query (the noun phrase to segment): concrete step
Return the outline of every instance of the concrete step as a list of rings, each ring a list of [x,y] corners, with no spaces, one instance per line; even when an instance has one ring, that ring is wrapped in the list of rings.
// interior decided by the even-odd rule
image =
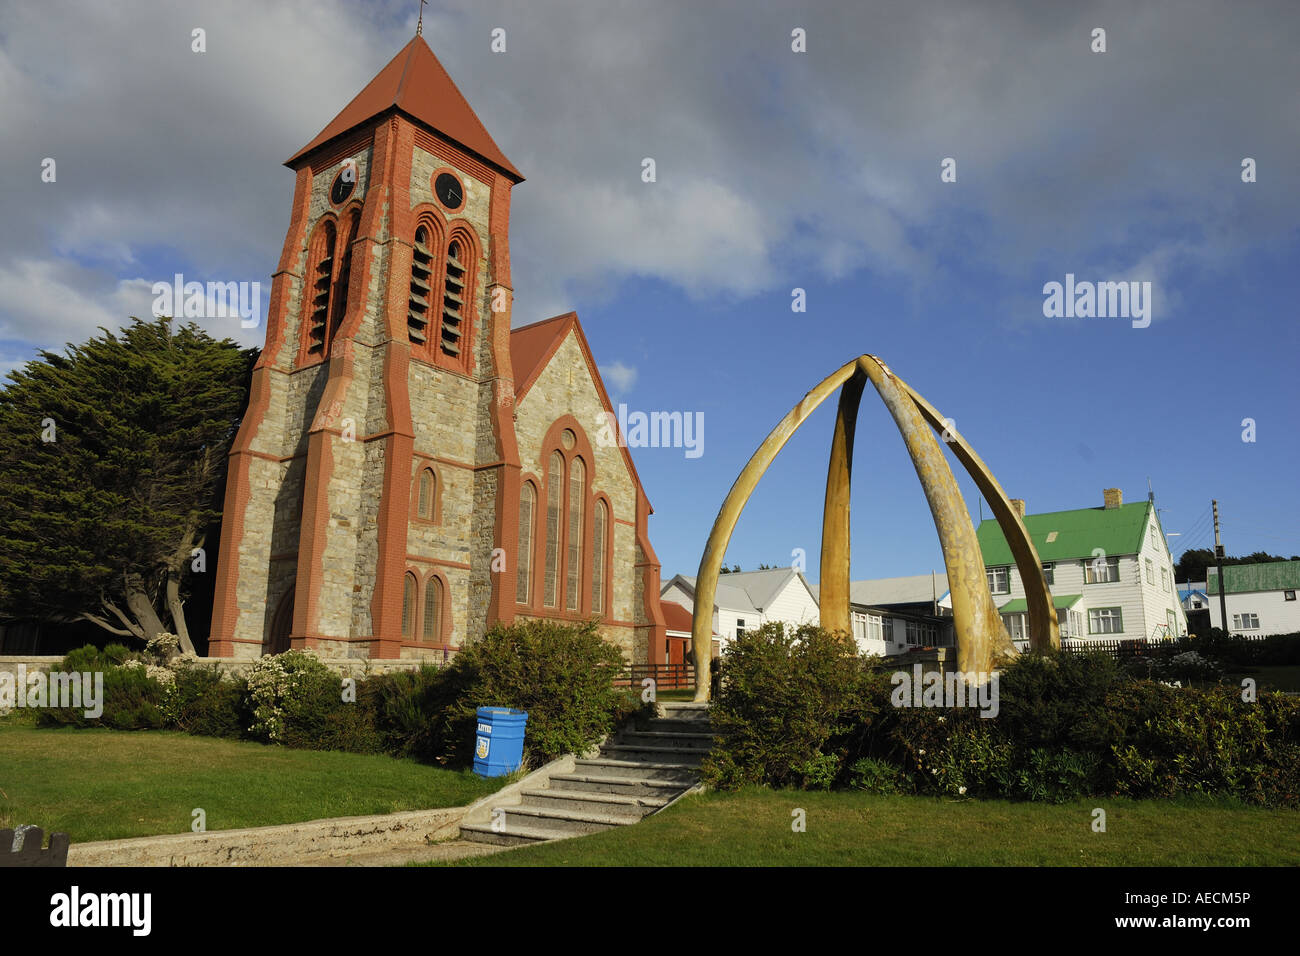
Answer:
[[[682,702],[660,702],[658,706],[663,718],[668,719],[682,720],[705,721],[709,720],[709,707],[708,703]]]
[[[567,833],[571,835],[594,833],[634,823],[641,817],[631,817],[604,810],[569,810],[517,805],[505,807],[505,833],[511,833],[517,826],[525,828],[541,828],[550,831]]]
[[[707,752],[699,750],[688,750],[662,746],[638,745],[623,746],[619,744],[607,745],[601,749],[602,756],[613,760],[637,763],[653,763],[675,765],[693,769],[699,766]]]
[[[616,740],[616,746],[633,747],[667,747],[678,750],[697,750],[706,752],[712,748],[714,739],[711,733],[690,732],[686,733],[655,730],[640,730],[636,731],[624,731]]]
[[[555,791],[590,793],[603,793],[633,797],[647,796],[652,797],[662,797],[666,800],[670,800],[694,783],[694,778],[677,781],[648,779],[636,776],[633,771],[629,771],[627,776],[597,776],[586,774],[553,775],[550,780],[550,788]]]
[[[558,839],[563,839],[578,835],[573,832],[550,828],[540,823],[525,824],[517,821],[512,825],[508,823],[505,831],[501,832],[494,831],[490,823],[476,824],[461,824],[461,840],[505,846],[528,845]]]
[[[639,797],[558,789],[530,789],[522,791],[522,805],[557,811],[571,811],[601,813],[626,817],[628,822],[635,822],[667,804],[671,797],[643,795]]]
[[[576,759],[573,774],[597,777],[634,778],[640,780],[675,783],[687,788],[696,782],[698,774],[694,766],[680,763],[630,760],[608,757]]]
[[[650,732],[712,733],[712,728],[710,720],[682,719],[657,717],[637,721],[636,730]]]

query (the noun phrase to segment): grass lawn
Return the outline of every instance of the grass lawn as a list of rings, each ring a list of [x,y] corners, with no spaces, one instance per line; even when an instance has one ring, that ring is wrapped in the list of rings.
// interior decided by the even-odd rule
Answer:
[[[169,731],[123,732],[104,729],[38,728],[8,719],[0,721],[0,827],[28,823],[69,834],[73,842],[189,832],[194,808],[204,809],[208,831],[308,821],[315,819],[464,805],[499,788],[506,778],[483,780],[469,771],[450,771],[390,757],[288,749],[252,743],[200,737]]]
[[[631,826],[540,846],[520,848],[456,864],[495,866],[896,866],[918,865],[1085,866],[1300,865],[1300,811],[1261,809],[1211,801],[1136,801],[1104,798],[1059,805],[869,795],[851,792],[821,793],[752,789],[731,793],[707,793],[686,798],[664,812]],[[1106,810],[1106,833],[1092,832],[1093,807]],[[806,832],[792,832],[793,809],[806,810]]]

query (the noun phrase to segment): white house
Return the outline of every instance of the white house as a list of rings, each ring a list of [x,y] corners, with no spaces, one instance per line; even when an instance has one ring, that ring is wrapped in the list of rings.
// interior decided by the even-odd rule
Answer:
[[[713,627],[721,649],[738,634],[754,629],[769,621],[779,621],[795,625],[819,623],[819,608],[816,594],[802,573],[792,568],[780,568],[768,570],[730,573],[720,576],[715,597]],[[695,578],[677,574],[661,588],[661,601],[675,602],[693,613],[695,598]]]
[[[1187,587],[1179,589],[1178,594],[1184,610],[1188,612],[1205,611],[1209,610],[1209,599],[1204,581],[1195,583],[1189,583]]]
[[[923,575],[856,581],[850,584],[851,625],[854,639],[861,652],[885,656],[903,653],[914,647],[951,647],[955,642],[950,606],[945,609],[941,603],[948,590],[946,574],[933,572]]]
[[[1300,601],[1296,600],[1300,587],[1300,561],[1279,561],[1255,564],[1224,566],[1224,597],[1230,622],[1229,633],[1236,635],[1259,636],[1300,632]],[[1207,593],[1212,627],[1223,628],[1220,609],[1218,568],[1207,568]]]
[[[1176,637],[1187,634],[1187,619],[1174,582],[1174,563],[1152,501],[1124,505],[1120,489],[1105,489],[1102,507],[1026,515],[1023,500],[1013,500],[1039,555],[1057,609],[1061,638],[1116,639]],[[1007,629],[1018,646],[1028,646],[1026,594],[1009,547],[995,519],[983,520],[977,531],[990,589]]]

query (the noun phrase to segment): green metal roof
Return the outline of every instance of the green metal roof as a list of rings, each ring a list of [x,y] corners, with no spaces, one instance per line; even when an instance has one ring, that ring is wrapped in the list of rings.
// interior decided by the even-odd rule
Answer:
[[[1102,548],[1107,556],[1135,554],[1141,550],[1150,504],[1147,500],[1123,505],[1115,509],[1094,508],[1026,515],[1023,522],[1043,562],[1094,557],[1094,549]],[[978,526],[977,535],[985,566],[1009,565],[1015,563],[1011,551],[995,519],[986,519]]]
[[[1053,604],[1057,610],[1070,608],[1081,600],[1082,595],[1077,594],[1073,595],[1053,595]],[[1011,601],[999,609],[999,614],[1018,613],[1027,612],[1027,599],[1019,598]]]
[[[1236,593],[1290,589],[1300,589],[1300,561],[1281,561],[1277,562],[1225,566],[1226,593]],[[1208,568],[1207,594],[1219,594],[1218,568]]]

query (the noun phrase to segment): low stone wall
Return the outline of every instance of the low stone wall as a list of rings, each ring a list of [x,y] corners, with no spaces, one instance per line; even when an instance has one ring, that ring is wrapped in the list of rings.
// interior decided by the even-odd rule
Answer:
[[[338,818],[267,827],[180,834],[74,844],[69,849],[67,866],[266,866],[323,864],[331,860],[396,851],[410,851],[413,858],[432,843],[457,839],[462,821],[488,821],[494,807],[519,804],[523,789],[542,787],[552,774],[573,771],[573,755],[565,755],[466,806],[370,816]]]
[[[461,807],[380,815],[338,818],[259,828],[179,834],[73,844],[68,853],[67,866],[199,866],[302,865],[350,856],[397,850],[417,851],[428,844],[458,836],[460,821],[469,808]]]
[[[0,673],[8,673],[16,679],[19,665],[25,665],[25,671],[28,675],[38,672],[47,673],[63,660],[63,656],[41,656],[16,655],[12,656],[0,656]]]
[[[414,670],[426,663],[437,667],[446,666],[440,653],[436,658],[410,659],[367,659],[321,658],[322,663],[338,674],[358,678],[397,671]],[[0,656],[0,673],[6,672],[17,677],[19,664],[25,665],[25,673],[48,672],[56,667],[63,660],[63,656],[16,656]],[[202,657],[197,659],[200,664],[215,664],[224,674],[243,675],[256,659]]]

